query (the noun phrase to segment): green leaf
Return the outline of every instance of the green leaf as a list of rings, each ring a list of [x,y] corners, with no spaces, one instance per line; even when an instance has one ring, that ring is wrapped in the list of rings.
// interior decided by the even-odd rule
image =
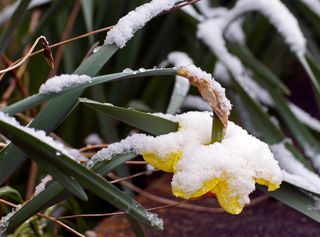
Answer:
[[[88,32],[94,31],[93,30],[93,15],[94,5],[94,1],[81,0],[81,6],[84,17],[86,28]],[[90,36],[89,38],[90,44],[93,44],[93,36]]]
[[[211,143],[217,142],[221,142],[224,136],[224,127],[220,119],[217,118],[219,117],[215,117],[211,120],[213,120],[212,125],[212,131],[211,135],[212,137],[211,139]]]
[[[15,144],[19,147],[24,149],[27,154],[31,156],[31,157],[43,170],[47,172],[51,175],[57,180],[69,191],[78,197],[84,200],[87,200],[87,197],[84,191],[79,184],[62,169],[60,169],[64,167],[56,167],[54,164],[54,160],[60,160],[58,153],[63,153],[63,151],[56,149],[46,142],[37,137],[37,134],[32,134],[27,132],[20,128],[5,121],[0,119],[0,132],[11,140]],[[61,158],[62,159],[66,158]]]
[[[320,85],[319,81],[320,79],[317,79],[312,69],[312,66],[310,65],[308,59],[307,61],[307,56],[302,56],[298,58],[301,64],[307,73],[310,79],[313,86],[314,95],[315,95],[317,102],[320,102]],[[318,104],[319,109],[320,108],[320,104]],[[310,52],[309,54],[311,54]]]
[[[58,182],[53,181],[48,183],[45,189],[36,196],[22,206],[17,212],[13,217],[12,215],[11,222],[13,223],[11,228],[13,229],[20,225],[26,220],[37,213],[42,210],[60,202],[70,197],[72,195],[65,190]],[[112,158],[112,160],[108,160],[97,163],[91,170],[102,176],[106,175],[111,171],[123,163],[136,157],[136,154],[126,154],[122,155],[117,155]]]
[[[25,45],[29,43],[34,40],[35,40],[35,38],[41,34],[41,31],[53,21],[61,11],[65,11],[69,8],[67,7],[72,4],[72,0],[56,0],[51,3],[49,8],[46,12],[41,15],[41,18],[36,27],[33,31],[26,35],[25,40],[24,38],[23,43],[16,54],[16,55],[19,54],[20,55],[23,51],[25,47]],[[62,9],[61,7],[62,3],[64,7]]]
[[[256,75],[262,78],[273,87],[278,88],[280,88],[285,94],[289,94],[290,92],[286,85],[270,70],[253,56],[249,49],[244,45],[239,45],[234,43],[228,42],[227,46],[230,51],[231,52],[241,59],[242,63],[248,67],[256,73]]]
[[[12,188],[13,187],[7,186],[5,186],[0,188],[0,197],[3,198],[5,197],[18,202],[18,203],[22,203],[23,201],[23,200],[20,194],[17,190]]]
[[[10,20],[10,22],[9,24],[2,33],[0,37],[0,54],[2,54],[4,53],[12,38],[15,32],[19,26],[22,22],[25,12],[28,7],[31,0],[21,0],[18,6]]]
[[[318,222],[320,222],[320,214],[319,210],[315,208],[315,201],[310,194],[308,194],[304,193],[293,186],[287,183],[282,183],[280,189],[272,192],[267,192],[265,187],[259,186],[259,190],[266,192],[269,195],[273,197],[281,202],[302,213]]]
[[[119,107],[106,103],[101,103],[94,101],[86,99],[80,99],[80,102],[85,104],[94,109],[105,113],[109,116],[135,127],[147,132],[151,133],[155,135],[160,135],[169,133],[173,131],[177,131],[178,127],[179,127],[178,123],[173,122],[169,120],[147,113],[134,110],[135,109],[130,109]]]
[[[278,129],[271,120],[269,116],[263,109],[259,102],[253,100],[245,91],[235,79],[234,83],[237,94],[241,99],[241,104],[238,103],[235,108],[239,110],[239,114],[244,113],[248,113],[249,115],[242,119],[251,119],[248,121],[243,121],[249,124],[254,127],[254,130],[249,128],[251,132],[255,133],[255,135],[259,137],[264,141],[270,144],[280,143],[285,137],[281,130]],[[241,111],[243,106],[247,111]]]
[[[311,53],[312,52],[307,51],[306,56],[306,58],[311,69],[316,77],[319,82],[320,80],[320,64],[317,60]]]
[[[21,142],[15,130],[3,129],[8,127],[1,126],[4,123],[0,121],[0,130],[5,135],[11,139],[21,148],[26,149],[32,155],[34,153],[49,161],[50,161],[65,172],[74,177],[85,187],[86,187],[106,201],[117,207],[136,219],[142,222],[158,228],[161,227],[156,225],[150,217],[149,219],[149,214],[136,202],[128,196],[109,183],[104,179],[81,165],[75,162],[62,151],[56,149],[49,144],[41,141],[31,134],[18,130],[26,138]],[[16,227],[16,223],[10,222],[8,228],[9,233]],[[34,140],[38,140],[40,144],[34,143]],[[57,152],[62,153],[57,156]]]
[[[127,216],[127,218],[129,221],[134,232],[137,237],[146,237],[145,232],[144,234],[144,230],[141,224],[137,221],[129,216]]]
[[[153,76],[162,75],[162,76],[169,75],[175,75],[177,71],[173,68],[164,68],[160,69],[147,69],[142,71],[124,72],[117,73],[100,76],[92,78],[92,80],[84,83],[78,84],[74,84],[68,87],[63,88],[60,92],[56,93],[42,94],[36,94],[19,101],[3,109],[2,111],[10,115],[26,110],[40,104],[41,102],[52,99],[58,97],[65,100],[70,95],[61,96],[65,94],[74,92],[77,97],[87,88],[96,85],[107,82],[116,81],[125,79],[129,79],[141,77]]]
[[[316,138],[312,134],[296,117],[292,112],[288,106],[288,102],[282,94],[276,87],[265,84],[262,83],[270,80],[269,76],[273,74],[269,69],[255,59],[252,54],[249,53],[249,50],[245,50],[241,46],[233,44],[232,47],[232,52],[239,57],[241,61],[246,62],[246,64],[251,70],[257,74],[260,84],[263,85],[264,89],[268,91],[274,102],[274,106],[277,110],[281,117],[285,122],[290,131],[301,145],[305,148],[311,148],[320,153],[320,146]],[[275,81],[280,81],[280,79],[277,79],[277,76],[273,75]],[[259,67],[255,66],[259,63]],[[262,73],[266,71],[268,73]]]

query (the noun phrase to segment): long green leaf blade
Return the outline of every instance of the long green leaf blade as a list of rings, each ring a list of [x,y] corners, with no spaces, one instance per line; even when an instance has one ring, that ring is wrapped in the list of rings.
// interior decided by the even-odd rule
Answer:
[[[162,75],[162,76],[169,75],[176,75],[176,70],[172,68],[164,68],[162,69],[151,69],[140,71],[127,72],[123,72],[105,75],[92,78],[92,80],[84,83],[71,85],[71,86],[63,88],[60,92],[56,93],[42,94],[36,94],[25,99],[15,103],[3,109],[2,111],[11,115],[26,110],[35,106],[39,104],[44,101],[52,99],[58,97],[65,98],[69,95],[63,96],[64,94],[71,93],[77,93],[77,97],[87,88],[92,86],[97,85],[108,82],[134,78],[155,76]]]
[[[9,25],[2,33],[0,39],[0,54],[3,54],[7,47],[14,33],[21,23],[26,10],[31,0],[21,0],[10,21]]]
[[[173,122],[169,120],[150,114],[142,112],[136,110],[119,107],[106,103],[101,103],[94,101],[86,99],[80,99],[80,102],[96,110],[103,112],[109,116],[119,120],[142,130],[151,133],[155,135],[160,135],[169,133],[173,131],[177,131],[178,127],[179,127],[178,123]]]
[[[0,119],[0,132],[11,140],[15,144],[20,147],[24,149],[39,166],[46,171],[56,179],[68,190],[75,195],[84,200],[87,200],[87,197],[84,191],[78,183],[71,177],[54,165],[52,163],[53,160],[59,158],[56,154],[62,153],[64,151],[54,149],[47,143],[38,138],[36,134],[34,135],[31,134],[14,125],[11,124],[4,120]]]

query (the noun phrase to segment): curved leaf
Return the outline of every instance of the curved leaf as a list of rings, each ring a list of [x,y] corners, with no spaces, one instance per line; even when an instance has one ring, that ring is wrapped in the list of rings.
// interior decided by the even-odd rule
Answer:
[[[130,109],[119,107],[106,103],[101,103],[94,101],[86,99],[80,99],[80,102],[98,111],[103,112],[109,116],[128,124],[132,126],[155,135],[160,135],[169,133],[173,131],[177,131],[178,127],[180,126],[176,123],[158,116],[143,112],[132,109]]]

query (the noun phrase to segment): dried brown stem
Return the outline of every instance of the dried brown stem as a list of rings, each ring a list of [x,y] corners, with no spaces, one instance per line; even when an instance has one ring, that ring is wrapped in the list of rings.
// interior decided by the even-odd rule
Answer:
[[[109,145],[107,144],[99,144],[95,145],[89,145],[85,147],[80,148],[79,150],[80,152],[84,152],[96,149],[100,149],[105,148]]]
[[[46,38],[43,36],[39,36],[41,37],[38,37],[31,47],[28,52],[21,60],[17,62],[17,61],[15,62],[10,66],[2,70],[0,70],[0,74],[2,74],[1,76],[3,77],[4,74],[15,69],[19,67],[28,60],[29,57],[31,56],[32,52],[38,43],[40,41],[45,40],[46,42]]]
[[[32,197],[34,189],[35,189],[36,179],[38,171],[38,167],[36,163],[33,161],[31,161],[29,175],[28,179],[26,195],[26,199],[30,199],[28,198]]]
[[[115,179],[109,183],[115,184],[113,183],[123,182],[123,181],[131,179],[137,177],[144,175],[146,175],[150,172],[148,171],[144,171],[142,172],[141,172],[128,176],[120,178],[120,177],[117,179]],[[156,172],[161,170],[154,170],[151,172]]]
[[[93,214],[86,214],[72,215],[59,217],[56,219],[68,219],[82,217],[105,217],[110,216],[123,215],[127,213],[123,212],[113,212],[111,213]],[[183,200],[185,201],[178,202],[174,204],[165,205],[151,208],[147,208],[146,210],[151,211],[153,211],[166,208],[173,207],[180,205],[187,202],[187,200]]]
[[[144,165],[149,164],[147,162],[143,161],[127,161],[126,164],[133,165]]]

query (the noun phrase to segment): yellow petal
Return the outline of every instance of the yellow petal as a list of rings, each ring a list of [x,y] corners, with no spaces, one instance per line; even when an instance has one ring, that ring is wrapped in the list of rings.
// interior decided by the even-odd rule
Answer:
[[[261,185],[264,185],[268,187],[268,191],[273,191],[279,188],[280,186],[279,184],[275,184],[268,181],[269,180],[261,179],[255,179],[255,182]]]
[[[180,158],[182,154],[182,151],[178,151],[180,152],[170,154],[166,157],[165,158],[161,158],[158,156],[152,153],[141,153],[145,161],[154,167],[158,169],[162,170],[166,172],[173,172],[174,170],[175,165]]]
[[[196,191],[196,192],[190,195],[191,194],[187,194],[182,190],[176,187],[173,187],[172,185],[172,192],[176,197],[180,197],[185,199],[196,198],[201,196],[207,193],[213,189],[219,182],[220,179],[219,178],[215,178],[215,179],[210,180],[203,183],[202,187]]]
[[[228,186],[227,182],[222,180],[216,185],[212,191],[213,192],[215,193],[218,201],[221,207],[227,212],[235,215],[241,213],[241,212],[243,209],[244,205],[239,203],[238,198],[239,197],[235,196],[234,195]]]

